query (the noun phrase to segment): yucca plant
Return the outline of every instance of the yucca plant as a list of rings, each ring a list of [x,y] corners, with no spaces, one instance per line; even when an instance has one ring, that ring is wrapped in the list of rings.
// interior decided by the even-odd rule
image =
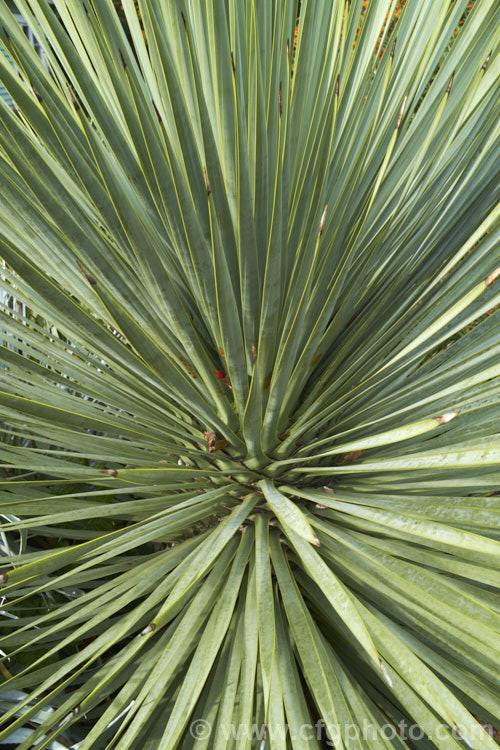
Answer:
[[[500,656],[499,321],[499,50],[500,7],[495,0],[369,0],[138,0],[124,0],[125,29],[111,0],[54,0],[16,0],[16,6],[44,41],[48,71],[0,0],[0,40],[16,67],[0,54],[0,78],[16,103],[15,113],[0,101],[1,284],[31,315],[5,309],[1,319],[2,519],[11,554],[3,559],[3,689],[22,697],[4,715],[4,740],[24,724],[33,730],[18,748],[47,748],[54,739],[80,738],[79,748],[197,748],[464,748],[490,750],[498,745],[482,725],[500,718],[498,660]]]

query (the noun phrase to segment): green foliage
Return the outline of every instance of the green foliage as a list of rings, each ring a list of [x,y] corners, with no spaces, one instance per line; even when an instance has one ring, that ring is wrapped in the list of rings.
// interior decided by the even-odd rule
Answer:
[[[16,114],[0,101],[0,255],[5,262],[0,284],[22,307],[3,304],[0,333],[3,366],[0,372],[2,547],[4,688],[20,698],[4,715],[0,741],[25,724],[34,728],[19,750],[70,737],[89,748],[320,748],[406,748],[400,733],[387,731],[405,721],[416,748],[492,750],[497,745],[474,718],[494,723],[500,716],[499,518],[499,288],[498,125],[500,6],[494,1],[406,0],[301,0],[296,51],[297,0],[143,0],[122,2],[126,31],[111,0],[54,0],[16,0],[19,9],[45,40],[47,71],[1,0],[0,37],[18,71],[0,55],[0,77],[17,105]]]

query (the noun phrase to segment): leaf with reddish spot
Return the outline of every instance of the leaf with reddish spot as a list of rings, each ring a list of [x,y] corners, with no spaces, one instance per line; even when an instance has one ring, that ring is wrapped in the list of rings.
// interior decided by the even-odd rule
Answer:
[[[223,371],[219,370],[216,370],[215,373],[216,377],[230,388],[232,388],[231,383],[231,381],[229,375],[224,375]]]
[[[76,261],[79,268],[86,279],[91,286],[96,286],[97,282],[94,277],[87,272],[79,261]]]
[[[344,456],[343,457],[339,463],[340,464],[342,464],[356,460],[359,457],[365,452],[362,448],[361,450],[355,450],[348,453]]]

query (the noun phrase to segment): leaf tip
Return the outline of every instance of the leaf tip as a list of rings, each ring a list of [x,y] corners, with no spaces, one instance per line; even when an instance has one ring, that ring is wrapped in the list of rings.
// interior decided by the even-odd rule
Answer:
[[[485,284],[486,288],[487,288],[492,285],[495,281],[500,275],[500,267],[498,267],[486,277],[485,282]]]
[[[492,51],[490,51],[483,64],[481,70],[483,71],[483,75],[487,68],[491,57]]]
[[[87,281],[91,286],[95,286],[97,283],[96,279],[90,274],[86,271],[82,264],[78,261],[76,261],[79,268],[82,273]]]
[[[72,719],[74,716],[78,715],[81,711],[81,705],[79,704],[68,713],[60,722],[57,726],[60,727],[62,726]]]
[[[38,91],[33,85],[32,88],[32,89],[35,96],[38,102],[41,103],[43,102],[43,98],[42,97]]]
[[[320,223],[319,232],[319,233],[320,238],[323,232],[326,215],[328,206],[328,203],[324,208]]]
[[[76,112],[80,109],[80,106],[69,85],[70,84],[67,84],[67,88],[69,95],[70,101],[72,105]]]
[[[207,166],[203,165],[203,172],[206,190],[207,198],[209,197],[212,191],[211,190],[208,180],[207,172],[206,167]]]
[[[389,674],[388,673],[386,668],[381,659],[379,661],[380,668],[383,674],[386,681],[391,688],[393,688],[393,684]]]
[[[407,93],[404,98],[403,101],[398,117],[398,119],[396,125],[396,130],[399,130],[401,125],[407,102],[409,94]]]
[[[450,93],[455,75],[455,71],[454,70],[450,78],[448,85],[446,89],[446,95],[448,96]]]
[[[155,102],[153,100],[153,105],[155,112],[157,118],[160,125],[162,124],[162,118],[159,111],[157,106]]]
[[[106,475],[114,477],[117,477],[118,473],[116,469],[103,469],[99,472]]]
[[[458,411],[454,411],[456,412],[450,412],[435,418],[436,422],[440,425],[445,424],[449,422],[456,417],[460,412]]]

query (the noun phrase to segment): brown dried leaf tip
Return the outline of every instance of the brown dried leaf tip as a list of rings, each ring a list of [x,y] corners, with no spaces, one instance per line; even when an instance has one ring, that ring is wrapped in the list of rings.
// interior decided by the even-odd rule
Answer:
[[[488,66],[491,56],[492,52],[490,50],[490,52],[486,58],[485,62],[483,63],[482,67],[483,75],[486,70]]]
[[[216,440],[216,436],[214,432],[210,431],[205,431],[203,434],[207,441],[209,453],[213,453],[218,450],[222,450],[227,447],[228,441],[224,439],[220,440]]]
[[[116,469],[103,469],[99,472],[106,475],[114,477],[117,477],[118,473]]]
[[[43,100],[42,97],[38,91],[33,85],[32,88],[34,94],[36,98],[39,103],[42,103]]]
[[[204,431],[203,434],[206,440],[207,440],[209,452],[213,452],[213,446],[216,436],[214,432],[210,431]]]
[[[215,452],[219,450],[224,450],[228,445],[228,441],[224,439],[222,439],[214,442],[212,452]]]
[[[79,261],[76,261],[79,268],[82,273],[87,281],[92,286],[96,285],[97,283],[94,277],[92,276],[87,272]]]
[[[252,343],[251,348],[252,348],[252,352],[253,362],[255,362],[257,357],[257,349],[255,343]]]
[[[8,574],[4,572],[3,572],[1,573],[0,574],[0,584],[6,584],[8,581]]]
[[[500,276],[500,267],[496,269],[486,277],[485,282],[486,288],[487,288],[493,284],[496,279]]]
[[[451,412],[435,418],[435,419],[439,425],[445,424],[449,422],[457,416],[457,415],[461,412],[457,411],[455,412]]]
[[[153,622],[141,631],[140,636],[145,636],[153,632],[156,628],[156,624]]]
[[[209,197],[211,193],[211,189],[208,180],[207,172],[206,167],[207,166],[203,165],[203,172],[205,183],[207,197]]]
[[[69,85],[67,85],[67,88],[69,96],[71,103],[75,110],[76,111],[80,110],[80,106],[71,89]]]
[[[180,356],[179,359],[180,363],[184,366],[189,375],[194,379],[198,378],[196,372],[190,362],[184,357]]]

